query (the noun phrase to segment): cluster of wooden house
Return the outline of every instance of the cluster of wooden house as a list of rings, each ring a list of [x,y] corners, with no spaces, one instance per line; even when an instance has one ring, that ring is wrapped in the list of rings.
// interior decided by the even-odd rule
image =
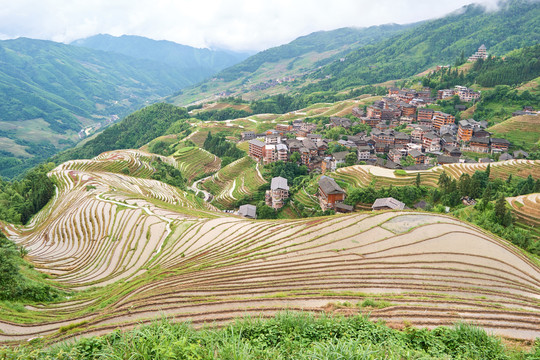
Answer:
[[[333,178],[323,175],[319,179],[317,197],[318,197],[320,206],[323,211],[330,210],[340,213],[349,213],[354,211],[354,207],[344,203],[347,194]],[[282,208],[289,197],[289,187],[286,179],[282,177],[274,177],[271,182],[271,189],[266,192],[266,204],[276,210]],[[372,206],[372,210],[402,210],[407,208],[405,204],[393,198],[381,198],[376,200]],[[238,215],[252,219],[256,219],[257,208],[255,205],[247,204],[239,207]]]
[[[408,159],[405,169],[423,169],[434,165],[469,161],[461,157],[464,151],[490,154],[507,152],[510,144],[506,139],[494,138],[486,130],[487,122],[470,119],[462,120],[455,124],[455,117],[451,114],[412,104],[414,100],[421,99],[424,104],[434,101],[428,97],[429,89],[417,90],[389,88],[389,95],[365,109],[356,108],[352,110],[355,120],[339,117],[331,117],[325,128],[341,127],[347,129],[359,124],[365,124],[371,127],[369,135],[364,132],[344,137],[336,142],[348,150],[328,154],[329,145],[332,141],[317,133],[317,124],[296,120],[289,124],[280,124],[263,134],[248,132],[241,133],[243,140],[249,140],[249,156],[265,164],[281,160],[286,162],[292,153],[299,153],[300,163],[307,166],[310,171],[318,170],[323,173],[336,170],[350,151],[356,152],[358,161],[395,169],[402,168],[403,159]],[[397,127],[403,128],[404,123],[408,131],[396,131]]]

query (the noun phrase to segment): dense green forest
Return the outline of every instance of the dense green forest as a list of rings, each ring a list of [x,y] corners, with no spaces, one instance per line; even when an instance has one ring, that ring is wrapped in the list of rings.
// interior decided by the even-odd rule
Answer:
[[[220,133],[213,135],[209,132],[207,137],[204,142],[203,148],[213,154],[221,158],[222,161],[221,166],[223,167],[235,160],[245,156],[244,152],[236,147],[235,143],[228,141],[223,133]]]
[[[512,112],[516,110],[520,110],[525,106],[532,106],[537,109],[540,105],[540,92],[533,93],[528,91],[519,92],[516,90],[511,88],[507,85],[497,85],[495,89],[482,92],[482,101],[477,103],[473,118],[477,120],[487,120],[490,125],[494,123],[496,119],[505,119],[511,116]],[[533,143],[528,146],[533,146],[536,144]]]
[[[152,179],[158,180],[179,188],[179,189],[186,190],[186,180],[178,169],[164,162],[162,162],[160,158],[156,158],[158,159],[154,161],[150,164],[157,170],[152,174]]]
[[[248,318],[237,321],[222,328],[204,328],[198,331],[186,323],[176,324],[165,318],[126,332],[118,330],[101,337],[83,338],[49,347],[37,341],[17,348],[0,348],[0,357],[23,360],[114,359],[126,359],[127,354],[131,354],[130,359],[235,359],[249,360],[281,359],[374,360],[378,359],[397,360],[406,359],[531,360],[540,358],[540,344],[539,340],[528,350],[505,346],[500,338],[488,335],[483,329],[465,324],[457,324],[453,327],[438,327],[432,330],[407,327],[402,331],[389,328],[382,322],[372,322],[366,316],[358,315],[349,317],[287,312],[268,319]],[[356,305],[345,303],[351,309],[376,302],[367,298]]]
[[[486,11],[481,5],[467,5],[464,9],[442,18],[426,22],[386,40],[357,49],[346,56],[344,62],[336,61],[314,73],[311,77],[320,81],[307,86],[300,91],[304,93],[319,91],[338,90],[353,86],[382,82],[388,80],[409,77],[437,64],[453,63],[464,51],[465,57],[474,53],[481,44],[485,44],[490,54],[502,55],[512,50],[536,44],[540,36],[540,3],[536,1],[510,0],[501,4],[499,11]]]
[[[480,59],[474,62],[470,70],[466,72],[460,71],[457,67],[451,68],[444,68],[436,72],[429,74],[422,78],[423,87],[424,85],[436,90],[448,88],[452,88],[457,85],[467,86],[471,86],[476,83],[484,87],[494,87],[497,85],[517,85],[534,79],[540,76],[540,43],[536,45],[515,50],[503,57],[490,56],[487,60]]]
[[[54,167],[53,163],[43,164],[29,171],[21,180],[10,182],[0,179],[0,220],[12,223],[21,224],[26,224],[30,218],[45,206],[55,193],[55,188],[54,184],[49,178],[46,173]]]
[[[98,135],[93,139],[81,146],[64,152],[54,157],[53,160],[59,163],[73,159],[82,159],[91,158],[98,155],[102,152],[119,149],[137,148],[142,146],[159,136],[168,133],[169,128],[174,127],[180,130],[185,130],[184,124],[189,117],[187,111],[183,108],[177,107],[173,105],[163,103],[159,103],[144,108],[126,117],[119,123],[111,126]]]
[[[232,108],[227,108],[219,110],[209,110],[200,112],[192,116],[198,119],[205,121],[221,121],[238,118],[245,117],[252,115],[252,113],[244,110],[239,110]]]

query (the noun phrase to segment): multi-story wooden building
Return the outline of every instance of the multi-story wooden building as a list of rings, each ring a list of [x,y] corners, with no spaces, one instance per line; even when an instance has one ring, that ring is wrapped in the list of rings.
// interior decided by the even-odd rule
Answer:
[[[439,136],[432,132],[428,132],[423,135],[422,140],[422,144],[424,148],[428,151],[432,151],[432,143],[439,143],[440,145],[440,138]]]
[[[267,205],[275,209],[279,209],[283,207],[286,199],[289,197],[289,187],[286,179],[282,177],[274,177],[271,181],[271,187],[268,191],[267,189],[265,199]]]
[[[417,150],[411,150],[408,152],[408,156],[410,156],[415,159],[415,164],[419,165],[425,163],[425,158],[426,160],[425,154]]]
[[[263,159],[264,153],[265,143],[262,142],[256,139],[249,141],[249,156],[255,160],[256,161],[260,161]]]
[[[394,135],[394,143],[396,146],[401,145],[405,145],[410,142],[411,138],[408,134],[400,132],[395,132]]]
[[[362,117],[361,120],[362,124],[369,125],[367,126],[374,127],[378,125],[381,120],[380,118],[376,118]]]
[[[435,111],[433,109],[425,108],[419,108],[418,111],[417,117],[417,121],[426,120],[430,122],[432,121],[434,114]]]
[[[417,109],[416,106],[408,104],[402,107],[402,112],[401,116],[410,117],[414,117],[416,114]]]
[[[489,137],[475,137],[473,136],[470,141],[469,143],[469,147],[471,151],[475,152],[488,153],[489,151]]]
[[[322,210],[333,209],[335,208],[335,204],[339,202],[344,202],[346,194],[344,190],[335,182],[335,180],[326,176],[322,176],[319,180],[319,190],[318,192],[320,204]]]
[[[407,150],[403,148],[392,148],[394,149],[390,149],[387,155],[387,158],[392,161],[396,163],[399,163],[401,159],[406,157],[407,155]]]
[[[473,136],[474,129],[474,125],[468,122],[470,121],[467,120],[460,120],[459,123],[457,138],[460,141],[469,142]]]
[[[366,117],[372,119],[379,119],[380,121],[382,114],[382,109],[379,107],[374,106],[372,105],[373,106],[368,106],[366,110],[367,110]]]
[[[286,132],[294,130],[292,125],[284,124],[277,124],[276,126],[276,130],[282,132]]]
[[[510,143],[508,140],[500,138],[492,138],[490,139],[491,147],[491,151],[494,152],[503,152],[508,151]]]
[[[416,125],[411,133],[412,140],[417,143],[422,143],[424,134],[425,134],[431,131],[430,127],[419,125],[417,127]]]
[[[454,124],[455,120],[455,118],[453,115],[441,112],[437,112],[434,114],[433,121],[433,127],[439,131],[442,126],[447,125]]]
[[[378,143],[393,145],[395,141],[394,132],[391,130],[387,130],[385,131],[372,131],[372,139],[376,141]]]

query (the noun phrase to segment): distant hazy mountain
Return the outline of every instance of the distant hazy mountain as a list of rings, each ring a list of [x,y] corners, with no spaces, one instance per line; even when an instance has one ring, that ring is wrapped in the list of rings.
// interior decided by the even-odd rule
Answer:
[[[225,51],[220,51],[205,49],[201,49],[179,44],[174,42],[162,40],[159,41],[139,36],[125,35],[118,37],[105,34],[100,34],[88,38],[77,40],[70,44],[94,49],[123,54],[134,58],[150,60],[175,66],[188,71],[185,75],[189,77],[195,82],[201,81],[207,77],[212,75],[223,69],[238,63],[248,57],[250,54]]]
[[[341,58],[354,49],[386,39],[415,25],[415,24],[406,25],[388,24],[363,28],[345,28],[329,31],[321,31],[300,37],[287,44],[265,50],[254,55],[241,62],[218,73],[212,80],[184,90],[177,96],[170,100],[177,104],[185,104],[205,98],[209,99],[220,93],[243,94],[248,98],[255,98],[272,93],[274,89],[269,89],[268,81],[272,82],[280,78],[286,78],[280,92],[285,90],[285,84],[298,77],[314,71],[321,65]],[[274,87],[275,83],[270,83],[270,87]]]

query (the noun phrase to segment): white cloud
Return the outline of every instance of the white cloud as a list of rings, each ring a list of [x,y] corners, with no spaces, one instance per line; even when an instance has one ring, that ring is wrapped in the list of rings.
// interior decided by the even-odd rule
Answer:
[[[472,1],[468,0],[441,1],[437,0],[337,0],[330,1],[306,0],[138,0],[0,0],[0,37],[13,38],[20,36],[66,42],[100,33],[108,33],[113,35],[132,34],[158,39],[165,39],[197,47],[218,47],[239,50],[259,50],[289,42],[297,37],[315,31],[350,26],[362,27],[387,23],[408,23],[442,16]],[[494,8],[497,0],[478,0],[490,8]]]

